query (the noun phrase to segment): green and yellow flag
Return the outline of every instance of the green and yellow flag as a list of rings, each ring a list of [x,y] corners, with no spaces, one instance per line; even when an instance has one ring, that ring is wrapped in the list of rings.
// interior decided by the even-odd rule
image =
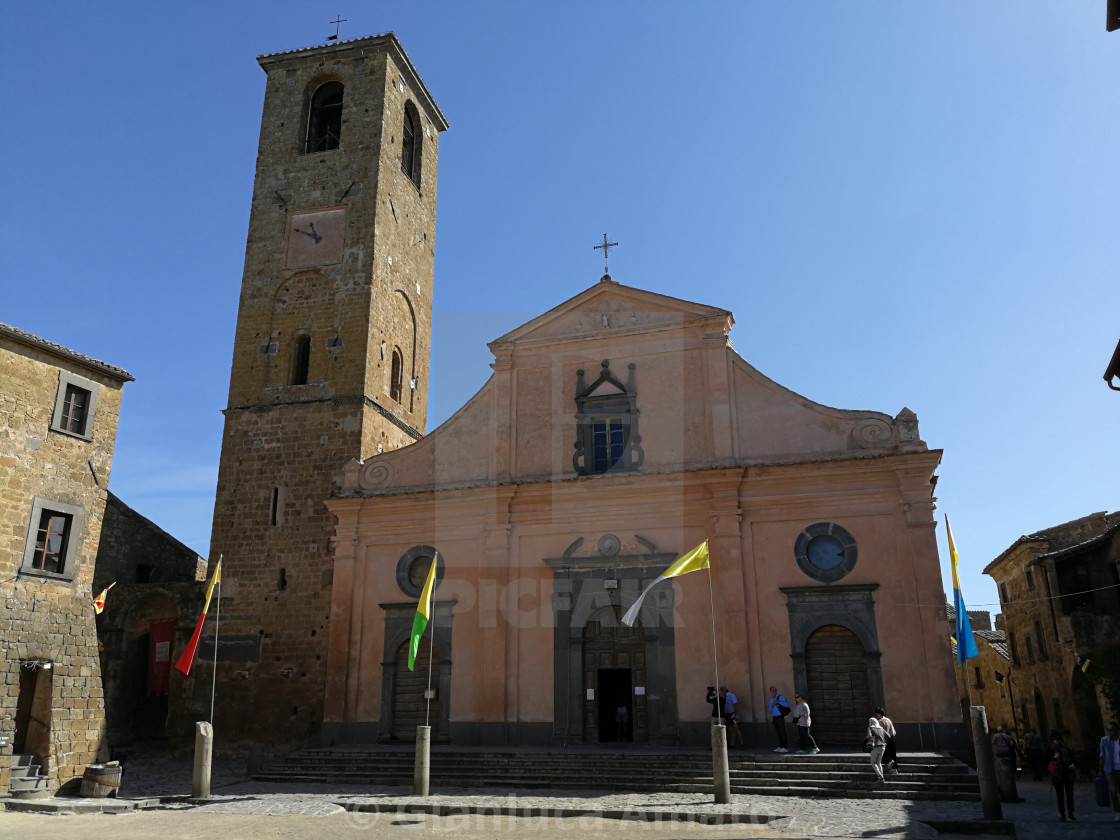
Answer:
[[[415,617],[412,631],[409,650],[408,667],[410,671],[414,670],[414,665],[420,639],[424,632],[431,616],[432,602],[436,571],[437,559],[433,557],[431,567],[422,590]]]
[[[648,585],[635,602],[627,611],[621,620],[624,625],[630,627],[637,620],[641,606],[648,592],[656,585],[663,580],[682,575],[697,570],[711,568],[707,540],[675,561],[667,570]]]

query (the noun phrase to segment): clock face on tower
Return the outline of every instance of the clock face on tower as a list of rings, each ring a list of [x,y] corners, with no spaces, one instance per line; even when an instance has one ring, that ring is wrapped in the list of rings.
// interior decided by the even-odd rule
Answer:
[[[288,213],[284,267],[288,269],[323,265],[337,262],[341,259],[345,236],[345,207]]]

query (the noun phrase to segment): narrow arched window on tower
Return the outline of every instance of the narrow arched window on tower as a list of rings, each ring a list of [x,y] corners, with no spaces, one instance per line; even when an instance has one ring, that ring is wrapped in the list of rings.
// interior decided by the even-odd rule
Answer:
[[[401,170],[419,189],[421,181],[422,140],[419,132],[420,126],[418,115],[412,103],[407,103],[404,112],[402,130],[402,145]]]
[[[320,85],[315,91],[311,98],[308,116],[307,132],[304,149],[305,153],[325,151],[338,148],[340,144],[344,85],[340,82],[332,81]]]
[[[399,349],[394,348],[392,355],[391,368],[390,391],[390,395],[393,400],[400,403],[402,396],[402,356]]]
[[[306,385],[308,381],[311,341],[310,336],[304,336],[297,338],[293,349],[292,370],[290,384],[295,385]]]

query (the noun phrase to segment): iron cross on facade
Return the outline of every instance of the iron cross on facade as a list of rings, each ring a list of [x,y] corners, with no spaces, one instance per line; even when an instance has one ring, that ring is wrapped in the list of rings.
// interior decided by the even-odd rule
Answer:
[[[593,246],[593,250],[604,250],[604,274],[609,275],[608,264],[609,248],[618,246],[617,242],[612,243],[608,241],[608,237],[605,233],[603,236],[603,242],[601,245]]]
[[[348,19],[341,19],[339,15],[335,21],[329,22],[336,25],[336,32],[333,36],[328,36],[327,40],[330,41],[338,40],[340,27],[341,22],[348,22]]]

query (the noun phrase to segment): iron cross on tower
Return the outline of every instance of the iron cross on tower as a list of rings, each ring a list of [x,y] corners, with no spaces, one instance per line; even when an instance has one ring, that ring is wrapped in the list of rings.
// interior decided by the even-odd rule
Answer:
[[[327,37],[327,41],[334,41],[338,40],[340,27],[341,22],[348,22],[347,19],[341,19],[339,14],[336,19],[337,20],[329,22],[336,25],[336,34]]]
[[[601,245],[593,246],[593,250],[604,250],[604,274],[609,276],[608,264],[609,248],[618,246],[618,242],[610,243],[607,236],[604,232],[603,238],[603,242]]]

